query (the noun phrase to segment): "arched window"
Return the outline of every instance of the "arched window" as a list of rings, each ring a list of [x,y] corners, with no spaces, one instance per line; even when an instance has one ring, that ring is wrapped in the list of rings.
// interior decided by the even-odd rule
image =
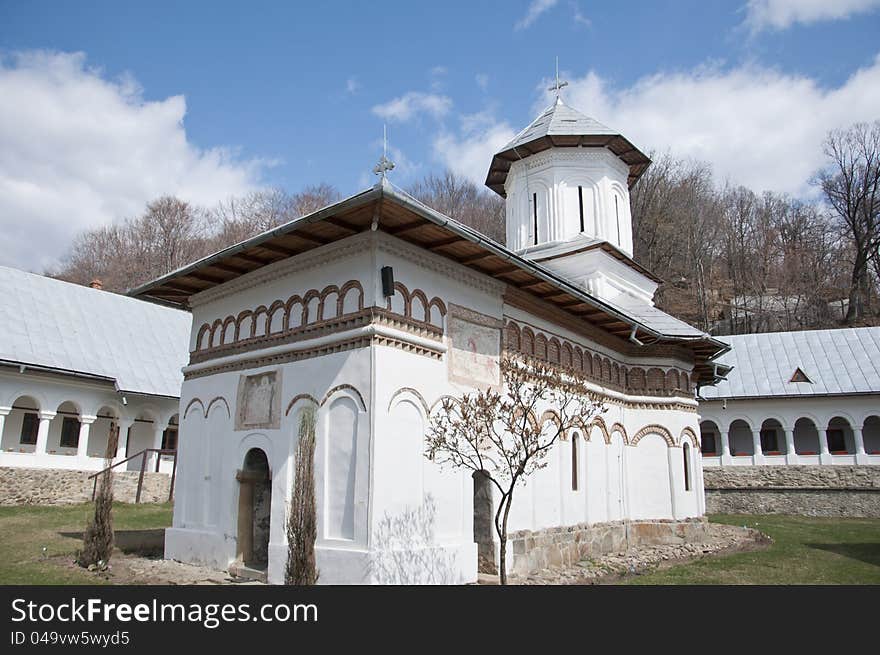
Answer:
[[[615,212],[616,227],[617,235],[617,245],[620,246],[621,244],[621,235],[620,216],[619,201],[619,197],[616,193],[614,196]]]
[[[683,443],[683,455],[684,477],[684,483],[685,491],[690,491],[691,487],[690,480],[690,447],[688,443]]]
[[[583,188],[580,184],[578,187],[579,217],[580,232],[583,233],[585,230],[584,209]]]
[[[536,245],[538,244],[538,206],[537,193],[533,193],[532,201],[533,213],[533,244]]]
[[[572,449],[571,454],[572,469],[571,476],[571,485],[572,491],[578,491],[578,445],[579,435],[575,432],[572,437],[571,444]]]

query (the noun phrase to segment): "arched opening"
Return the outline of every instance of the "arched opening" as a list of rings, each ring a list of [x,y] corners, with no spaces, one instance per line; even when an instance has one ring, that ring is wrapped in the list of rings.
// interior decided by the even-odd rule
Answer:
[[[847,419],[840,417],[834,417],[829,423],[826,432],[827,443],[829,452],[833,455],[845,455],[855,453],[854,438],[852,429]]]
[[[264,451],[258,448],[253,448],[246,453],[242,469],[236,475],[239,485],[237,557],[246,567],[261,570],[268,566],[268,552],[270,533],[271,487],[271,475],[267,456]]]
[[[710,420],[705,420],[700,423],[701,439],[701,453],[705,456],[716,456],[720,454],[721,440],[720,430],[715,422]]]
[[[88,446],[86,455],[92,457],[114,458],[117,452],[119,439],[115,431],[111,435],[111,428],[118,423],[118,415],[114,408],[107,406],[103,406],[97,412],[95,422],[91,425]]]
[[[176,413],[169,420],[168,424],[163,431],[160,444],[161,451],[177,451],[179,430],[179,417]],[[171,473],[174,469],[174,460],[177,455],[170,453],[163,453],[159,457],[157,470],[166,473]]]
[[[796,454],[801,455],[817,455],[819,451],[819,439],[817,427],[810,418],[802,417],[795,422],[793,436]]]
[[[51,421],[47,444],[47,452],[54,454],[75,455],[78,447],[80,428],[80,414],[79,409],[73,402],[65,401],[56,408],[56,418]]]
[[[571,485],[572,491],[578,491],[579,487],[578,471],[579,463],[578,455],[579,441],[579,437],[578,433],[573,433],[571,440],[571,463],[572,467],[571,474]]]
[[[682,447],[684,476],[684,485],[685,491],[690,491],[691,489],[690,457],[690,447],[689,443],[685,442]]]
[[[880,455],[880,416],[870,416],[865,421],[863,427],[863,441],[865,452],[870,455]]]
[[[148,412],[140,412],[129,427],[126,434],[119,434],[119,448],[125,447],[125,457],[131,457],[144,450],[154,447],[157,423],[153,415]],[[140,470],[142,459],[138,457],[130,460],[124,467],[128,470]],[[123,455],[120,449],[119,456]]]
[[[176,450],[178,441],[179,420],[177,414],[176,414],[170,418],[167,427],[164,429],[161,444],[161,450]]]
[[[492,483],[486,471],[474,471],[473,476],[473,528],[474,540],[478,546],[478,568],[480,572],[489,573],[496,573],[497,569],[495,561],[494,532],[494,514],[492,488]]]
[[[761,448],[764,455],[772,456],[785,454],[785,436],[781,424],[778,420],[770,418],[764,421],[761,427],[760,436]]]
[[[35,449],[39,424],[39,412],[41,408],[39,403],[35,398],[28,396],[21,396],[13,402],[10,414],[5,418],[2,437],[2,450],[7,451],[33,453]]]
[[[751,428],[747,422],[741,419],[737,419],[730,424],[728,435],[731,454],[735,457],[740,456],[754,456],[754,444],[752,438]]]

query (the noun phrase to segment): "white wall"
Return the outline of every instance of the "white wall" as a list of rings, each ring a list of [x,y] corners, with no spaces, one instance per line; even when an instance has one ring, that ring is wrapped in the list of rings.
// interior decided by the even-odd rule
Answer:
[[[476,578],[476,546],[473,541],[473,482],[469,471],[446,470],[424,457],[424,433],[432,407],[445,395],[459,395],[472,387],[451,380],[447,335],[441,343],[426,339],[434,355],[379,344],[287,362],[283,354],[308,347],[308,338],[273,349],[274,363],[192,377],[184,382],[181,399],[181,457],[173,528],[166,534],[166,556],[225,568],[236,558],[238,485],[234,477],[250,447],[259,447],[267,453],[273,482],[269,582],[281,582],[286,554],[285,516],[292,480],[298,416],[303,403],[318,403],[316,475],[319,528],[317,555],[321,582],[401,582],[458,583]],[[680,457],[679,438],[685,428],[696,430],[697,414],[683,409],[689,401],[679,398],[653,399],[663,410],[621,404],[627,399],[618,393],[603,417],[612,443],[607,444],[599,427],[580,437],[578,490],[571,490],[571,441],[560,441],[550,454],[548,466],[516,491],[510,523],[510,531],[628,518],[672,518],[672,496],[685,495],[682,477],[669,474],[670,458]],[[367,234],[343,242],[313,254],[311,266],[286,265],[250,290],[241,281],[239,289],[195,299],[194,332],[202,325],[290,294],[356,279],[364,288],[365,306],[385,304],[378,278],[381,266],[392,265],[396,280],[411,293],[418,289],[429,299],[439,297],[449,312],[454,304],[501,321],[508,312],[535,325],[548,325],[546,321],[502,305],[502,285],[382,234]],[[278,429],[234,430],[236,396],[240,377],[274,369],[281,375],[281,417]],[[636,445],[626,445],[643,427],[660,423],[675,447],[659,436],[647,435]],[[697,516],[703,511],[700,499],[676,501],[676,516]],[[258,351],[221,360],[229,365],[260,355]],[[193,375],[212,365],[210,361],[186,368]],[[657,360],[656,365],[683,366],[681,360]],[[701,497],[702,488],[695,473],[693,497]],[[403,311],[401,299],[395,295],[391,307]]]
[[[554,148],[513,163],[506,179],[507,247],[516,251],[534,246],[534,218],[532,201],[535,193],[538,198],[538,244],[571,239],[580,234],[580,212],[577,186],[583,187],[584,217],[584,235],[605,240],[617,246],[629,255],[633,253],[629,193],[627,184],[628,168],[612,152],[599,148],[576,149],[568,148]],[[618,198],[617,211],[615,215],[615,194]]]

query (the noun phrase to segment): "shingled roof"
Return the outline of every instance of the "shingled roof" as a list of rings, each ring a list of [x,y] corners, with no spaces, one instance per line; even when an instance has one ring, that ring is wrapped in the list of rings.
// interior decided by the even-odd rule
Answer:
[[[554,147],[606,147],[629,167],[628,185],[630,189],[650,164],[651,160],[634,146],[631,142],[614,130],[566,105],[561,99],[557,98],[556,102],[545,110],[498,153],[493,157],[485,184],[500,195],[506,197],[504,184],[511,165],[520,159]]]
[[[86,377],[114,384],[120,391],[159,396],[178,397],[183,379],[181,369],[188,361],[188,349],[191,327],[191,315],[187,312],[6,267],[0,267],[0,335],[0,364],[31,367],[49,372]]]

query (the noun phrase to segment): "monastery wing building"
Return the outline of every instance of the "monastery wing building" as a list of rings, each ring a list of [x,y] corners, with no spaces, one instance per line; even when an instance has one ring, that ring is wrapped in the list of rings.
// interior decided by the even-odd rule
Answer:
[[[10,268],[0,266],[0,335],[0,446],[0,463],[6,483],[24,497],[34,491],[37,497],[55,502],[74,502],[87,499],[63,484],[40,483],[48,469],[91,472],[105,469],[107,456],[117,462],[146,449],[176,449],[181,369],[188,360],[186,341],[191,328],[191,317],[187,312]],[[156,453],[149,453],[150,468],[171,474],[174,460],[169,455],[156,463]],[[118,423],[120,435],[116,450],[107,451],[111,424]],[[140,469],[141,460],[131,460],[115,470]],[[41,469],[44,474],[25,474],[24,469]]]
[[[700,405],[703,461],[706,466],[761,465],[847,465],[880,464],[880,327],[754,334],[723,337],[733,348],[718,360],[734,369],[716,387],[703,389]]]
[[[652,306],[658,279],[633,260],[629,190],[651,162],[624,137],[557,101],[492,159],[486,185],[507,199],[505,247],[408,196],[384,179],[370,189],[215,254],[132,291],[135,296],[191,308],[193,324],[180,401],[182,434],[173,527],[166,532],[166,557],[224,568],[266,569],[269,582],[282,582],[286,558],[285,515],[291,488],[298,416],[307,405],[318,407],[316,474],[318,514],[317,557],[321,583],[399,582],[458,583],[476,580],[479,555],[491,559],[495,549],[485,510],[488,494],[466,473],[441,469],[423,456],[428,416],[443,397],[499,383],[498,358],[505,353],[547,361],[585,379],[608,409],[588,430],[572,431],[551,452],[548,465],[519,489],[510,518],[514,570],[523,572],[558,561],[577,561],[600,530],[614,546],[641,534],[682,538],[702,525],[703,501],[696,386],[714,383],[718,368],[712,361],[726,345]],[[528,530],[548,535],[546,540],[525,539]]]

